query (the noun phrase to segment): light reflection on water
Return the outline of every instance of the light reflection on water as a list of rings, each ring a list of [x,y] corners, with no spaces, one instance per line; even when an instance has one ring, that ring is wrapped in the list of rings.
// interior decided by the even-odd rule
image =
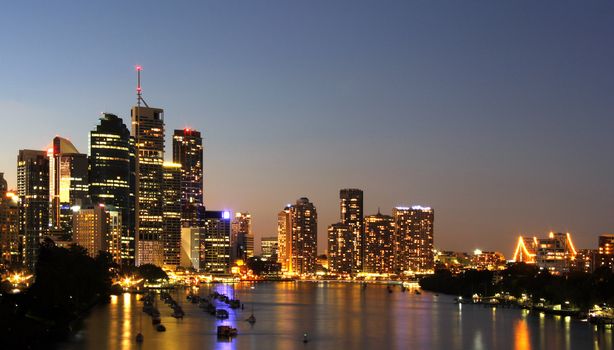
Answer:
[[[138,349],[134,336],[141,330],[145,338],[142,349],[222,349],[226,350],[243,349],[383,349],[540,349],[544,348],[571,349],[613,349],[612,331],[597,329],[586,323],[566,318],[540,315],[524,310],[455,304],[452,297],[443,295],[437,296],[430,293],[414,294],[412,290],[403,293],[398,286],[389,294],[384,286],[370,285],[364,290],[360,285],[341,283],[320,283],[290,282],[229,285],[203,285],[199,292],[203,296],[216,291],[241,300],[246,309],[233,310],[223,303],[215,302],[229,311],[229,320],[218,320],[186,300],[187,289],[174,290],[173,296],[184,308],[186,315],[182,321],[170,317],[172,310],[156,298],[167,332],[157,333],[151,324],[151,318],[142,312],[142,303],[137,301],[137,296],[126,294],[111,299],[111,303],[94,309],[79,332],[69,341],[60,345],[60,349]],[[238,328],[239,335],[231,341],[218,341],[215,327],[223,324]],[[253,326],[244,321],[251,313],[253,308],[257,321]],[[309,343],[302,343],[304,333],[308,334]]]

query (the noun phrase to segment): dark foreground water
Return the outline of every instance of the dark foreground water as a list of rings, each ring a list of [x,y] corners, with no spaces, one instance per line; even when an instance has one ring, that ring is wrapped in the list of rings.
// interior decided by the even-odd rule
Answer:
[[[214,290],[241,299],[245,304],[245,310],[229,310],[230,318],[221,322],[185,300],[186,290],[176,290],[174,297],[181,300],[186,316],[182,321],[170,317],[171,309],[162,302],[157,301],[167,332],[157,333],[152,326],[150,317],[141,312],[142,303],[137,300],[137,296],[128,294],[113,298],[111,304],[95,308],[84,322],[80,331],[69,341],[60,345],[60,349],[256,349],[375,349],[379,350],[392,349],[614,349],[614,337],[611,330],[598,329],[588,323],[557,316],[536,315],[522,310],[455,304],[452,297],[423,292],[420,296],[411,291],[402,293],[397,286],[392,293],[388,293],[385,286],[370,284],[366,290],[355,284],[337,283],[288,282],[284,283],[268,283],[204,286],[199,290],[202,296]],[[230,342],[218,341],[215,328],[221,324],[227,324],[238,328],[239,335]],[[134,338],[141,328],[145,338],[143,345],[137,345]],[[257,321],[253,326],[244,321],[251,314],[252,304]],[[303,344],[303,333],[308,333],[309,343]]]

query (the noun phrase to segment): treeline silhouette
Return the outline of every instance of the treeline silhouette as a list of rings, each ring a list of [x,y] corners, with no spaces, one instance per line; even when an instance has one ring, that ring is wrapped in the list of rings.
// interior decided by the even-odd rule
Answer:
[[[92,306],[100,302],[109,302],[111,287],[111,269],[113,265],[111,257],[108,253],[102,252],[95,258],[88,256],[84,248],[74,245],[67,249],[58,247],[48,240],[41,245],[35,270],[35,281],[29,289],[17,294],[9,294],[3,291],[0,300],[0,331],[1,347],[8,349],[23,349],[48,348],[51,343],[65,338],[70,332],[76,321],[83,317]]]
[[[536,302],[543,298],[547,303],[558,304],[568,301],[574,306],[587,310],[594,305],[603,303],[614,304],[614,275],[611,269],[603,266],[592,273],[578,272],[572,272],[562,275],[553,275],[546,270],[541,270],[536,266],[523,263],[515,263],[509,265],[504,271],[486,271],[468,270],[455,276],[447,269],[437,269],[434,275],[425,277],[420,281],[420,285],[424,290],[467,297],[477,294],[484,296],[492,296],[497,293],[507,293],[518,298],[524,294]]]

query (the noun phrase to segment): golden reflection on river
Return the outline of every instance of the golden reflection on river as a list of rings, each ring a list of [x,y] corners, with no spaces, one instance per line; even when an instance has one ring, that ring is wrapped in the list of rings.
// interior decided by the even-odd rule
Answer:
[[[357,284],[339,283],[284,282],[280,283],[245,283],[233,285],[217,284],[202,285],[197,292],[204,296],[216,291],[241,300],[246,309],[232,310],[218,301],[216,306],[228,309],[230,317],[226,320],[218,320],[187,300],[188,289],[176,289],[171,294],[186,312],[184,319],[171,318],[171,308],[157,297],[156,301],[166,332],[156,332],[151,323],[151,318],[142,312],[140,296],[126,294],[112,297],[110,304],[94,308],[77,333],[68,341],[60,344],[59,349],[145,349],[149,350],[244,349],[299,349],[303,350],[388,349],[607,349],[612,347],[611,331],[595,330],[589,324],[566,318],[541,315],[524,310],[455,304],[452,296],[438,295],[426,292],[419,294],[412,288],[404,292],[396,285],[389,294],[385,285],[369,285],[366,289]],[[238,336],[230,341],[219,341],[216,335],[217,325],[229,325],[238,328]],[[139,330],[145,337],[144,343],[139,347],[134,339]],[[245,321],[253,309],[257,321],[253,326]],[[308,335],[309,343],[303,344],[303,333]]]

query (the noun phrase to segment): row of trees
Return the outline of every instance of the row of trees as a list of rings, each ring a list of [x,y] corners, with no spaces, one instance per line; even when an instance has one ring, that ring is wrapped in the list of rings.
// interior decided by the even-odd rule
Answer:
[[[614,275],[611,269],[604,267],[597,269],[594,273],[574,272],[563,275],[552,275],[546,270],[540,270],[537,266],[520,263],[509,264],[506,270],[496,272],[471,270],[455,275],[444,269],[436,270],[434,275],[423,278],[420,282],[421,289],[467,297],[477,293],[483,296],[491,296],[497,293],[508,293],[516,297],[520,297],[524,294],[532,297],[535,302],[542,298],[551,303],[562,303],[567,301],[581,308],[588,309],[594,305],[603,303],[614,304]]]

